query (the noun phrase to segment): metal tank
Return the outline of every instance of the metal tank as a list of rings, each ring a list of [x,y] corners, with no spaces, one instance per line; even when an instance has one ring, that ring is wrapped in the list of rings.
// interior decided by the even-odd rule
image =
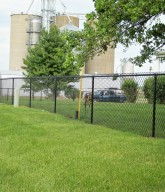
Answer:
[[[134,73],[134,65],[130,62],[125,62],[122,66],[122,73],[127,73],[131,74]]]
[[[127,61],[123,63],[122,66],[122,73],[125,74],[133,74],[134,72],[134,66],[131,62]],[[124,81],[128,79],[135,80],[135,77],[133,76],[125,76],[121,78],[121,85],[122,85]]]
[[[32,15],[28,17],[30,18],[29,21],[29,28],[27,32],[29,33],[29,35],[27,43],[30,47],[31,46],[36,45],[38,41],[40,32],[41,31],[42,23],[42,17],[40,16]]]
[[[27,55],[28,50],[27,52],[29,46],[36,44],[38,39],[39,34],[41,17],[39,16],[25,14],[21,13],[22,14],[15,14],[11,15],[11,22],[10,41],[10,56],[9,69],[12,70],[18,70],[22,71],[23,61],[23,57],[24,59]]]
[[[86,62],[85,67],[85,73],[88,74],[113,74],[114,72],[114,55],[115,49],[111,48],[108,48],[106,52],[101,54],[102,55],[97,56],[96,54],[93,58],[94,59],[90,59]]]

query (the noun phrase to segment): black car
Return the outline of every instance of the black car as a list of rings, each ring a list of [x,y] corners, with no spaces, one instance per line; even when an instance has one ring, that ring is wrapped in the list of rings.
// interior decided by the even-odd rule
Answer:
[[[94,94],[93,98],[95,101],[106,102],[121,102],[121,103],[126,101],[126,97],[123,93],[122,90],[118,89],[108,89],[110,90],[106,90],[98,91],[94,92]]]

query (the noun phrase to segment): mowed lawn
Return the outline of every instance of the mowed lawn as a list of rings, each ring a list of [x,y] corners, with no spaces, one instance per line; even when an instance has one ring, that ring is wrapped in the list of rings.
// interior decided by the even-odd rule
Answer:
[[[16,108],[1,104],[0,109],[1,114],[0,117],[0,192],[78,192],[102,192],[106,191],[115,192],[165,192],[165,140],[156,138],[147,138],[125,132],[116,131],[111,129],[100,126],[87,124],[78,121],[65,118],[59,115],[24,107]]]
[[[142,102],[132,103],[99,102],[94,102],[93,109],[93,124],[99,125],[103,125],[116,130],[120,130],[124,132],[131,132],[135,134],[151,137],[153,133],[153,105],[149,104],[142,100]],[[61,114],[67,117],[71,118],[75,118],[76,111],[78,110],[78,102],[77,98],[74,102],[70,99],[62,99],[58,98],[56,101],[56,113]],[[155,136],[159,138],[165,138],[165,105],[161,104],[157,104],[155,114]],[[35,108],[37,109],[49,111],[54,113],[55,103],[53,99],[48,99],[42,98],[41,101],[39,97],[34,97],[31,101],[31,108]],[[91,122],[91,108],[87,107],[85,111],[84,102],[82,98],[81,105],[81,111],[80,116],[82,121],[89,123]],[[20,97],[19,102],[20,106],[25,106],[29,107],[29,97]],[[5,102],[4,98],[0,98],[0,102]],[[11,99],[10,97],[8,104],[11,104]]]

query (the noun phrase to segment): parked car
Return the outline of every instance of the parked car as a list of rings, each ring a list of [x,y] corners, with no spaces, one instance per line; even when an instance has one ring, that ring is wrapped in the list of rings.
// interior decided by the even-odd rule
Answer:
[[[98,101],[101,94],[102,94],[103,90],[98,90],[94,92],[93,99],[94,101]]]
[[[95,101],[104,102],[121,102],[121,103],[126,101],[126,97],[123,93],[122,90],[116,89],[112,90],[114,89],[110,89],[106,90],[98,91],[94,92],[93,100],[94,99]]]

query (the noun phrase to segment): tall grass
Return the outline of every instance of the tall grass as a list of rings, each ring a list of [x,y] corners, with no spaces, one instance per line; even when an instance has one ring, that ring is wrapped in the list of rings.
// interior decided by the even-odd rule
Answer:
[[[0,105],[0,120],[0,192],[20,192],[24,191],[31,192],[74,192],[85,192],[92,191],[102,192],[106,191],[123,192],[127,191],[164,192],[165,170],[165,141],[161,139],[146,138],[114,130],[99,126],[94,126],[65,118],[59,115],[49,113],[44,111],[40,111],[23,107],[19,108],[14,108],[10,106]]]

